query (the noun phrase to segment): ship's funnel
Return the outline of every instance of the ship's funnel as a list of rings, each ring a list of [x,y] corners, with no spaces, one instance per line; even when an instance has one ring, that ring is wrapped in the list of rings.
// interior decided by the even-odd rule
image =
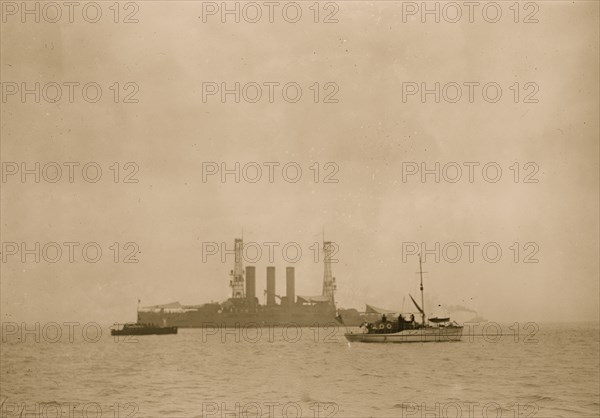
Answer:
[[[287,302],[290,307],[295,304],[295,271],[294,267],[286,267],[286,298]]]
[[[255,266],[246,266],[246,298],[250,304],[254,304],[255,302],[256,295]]]
[[[268,266],[267,269],[267,306],[273,306],[276,304],[275,297],[276,288],[275,273],[275,266]]]

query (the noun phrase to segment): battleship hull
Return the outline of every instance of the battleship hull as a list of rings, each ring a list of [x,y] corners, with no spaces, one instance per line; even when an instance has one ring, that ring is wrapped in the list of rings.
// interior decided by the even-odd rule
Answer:
[[[396,343],[425,342],[439,342],[460,341],[462,337],[463,326],[450,326],[448,327],[431,327],[416,329],[405,330],[393,333],[382,333],[352,332],[344,334],[347,340],[351,342],[378,343]]]
[[[305,307],[293,309],[286,309],[277,307],[243,312],[226,312],[208,307],[203,309],[191,310],[184,312],[138,312],[138,322],[158,324],[165,326],[174,326],[184,328],[204,328],[213,327],[230,328],[242,326],[258,326],[279,327],[288,326],[309,327],[313,326],[328,327],[339,325],[336,321],[336,310],[332,307]]]

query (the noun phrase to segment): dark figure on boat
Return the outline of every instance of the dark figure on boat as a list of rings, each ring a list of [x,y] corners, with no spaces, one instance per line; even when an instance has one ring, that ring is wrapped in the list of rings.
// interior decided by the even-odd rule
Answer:
[[[401,331],[405,329],[406,325],[403,317],[402,314],[399,314],[398,319],[398,331]]]

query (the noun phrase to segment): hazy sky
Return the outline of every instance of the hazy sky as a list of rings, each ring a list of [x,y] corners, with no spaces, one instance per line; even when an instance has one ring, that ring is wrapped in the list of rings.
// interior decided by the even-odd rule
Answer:
[[[427,305],[463,305],[494,321],[598,320],[599,309],[599,201],[598,2],[539,2],[538,23],[515,23],[506,7],[501,21],[492,25],[476,14],[475,23],[425,23],[410,19],[403,23],[401,2],[339,2],[338,23],[314,23],[310,3],[302,3],[303,19],[292,25],[276,14],[274,23],[224,23],[214,15],[203,24],[201,2],[139,2],[138,23],[116,24],[106,2],[100,22],[21,23],[17,14],[2,24],[1,78],[3,83],[98,82],[104,95],[97,103],[86,103],[76,89],[74,103],[68,103],[66,86],[59,104],[8,96],[2,106],[1,162],[29,163],[97,162],[104,171],[97,184],[83,181],[79,167],[71,184],[65,167],[58,183],[9,176],[2,184],[2,243],[79,242],[73,263],[69,263],[66,246],[57,263],[21,261],[18,253],[0,264],[2,321],[121,321],[134,319],[138,297],[146,305],[178,301],[191,304],[226,300],[232,257],[202,259],[203,242],[225,242],[230,250],[243,229],[245,242],[280,242],[273,264],[265,252],[257,263],[257,294],[262,300],[267,264],[277,266],[277,293],[284,294],[285,266],[296,265],[297,294],[320,294],[323,266],[313,260],[312,244],[325,236],[340,245],[333,268],[338,287],[337,306],[363,308],[365,303],[393,309],[402,307],[404,296],[418,294],[417,256],[403,257],[403,243],[424,242],[429,249],[451,242],[478,242],[471,264],[466,246],[456,264],[428,256],[425,264]],[[276,88],[274,104],[264,98],[257,103],[221,103],[218,94],[202,101],[202,83],[298,82],[304,91],[298,103],[286,103]],[[295,162],[302,168],[302,178],[296,183],[285,182],[277,168],[273,184],[264,176],[258,183],[222,181],[216,175],[203,182],[203,162],[234,163]],[[498,83],[504,91],[498,103],[486,103],[478,89],[471,104],[465,95],[458,103],[422,103],[417,94],[403,101],[402,87],[404,83]],[[403,181],[403,163],[456,163],[463,167],[463,179],[454,183],[413,176]],[[110,165],[119,162],[121,180],[128,161],[139,165],[138,184],[114,183]],[[336,83],[338,103],[314,103],[311,85],[319,82],[322,102],[325,82]],[[97,264],[83,261],[80,246],[96,241],[104,250]],[[292,241],[301,246],[304,256],[293,265],[282,258],[281,246]],[[311,168],[317,162],[322,181],[329,161],[337,165],[336,183],[315,182]],[[492,161],[502,168],[502,178],[494,184],[481,178],[481,166]],[[480,248],[491,241],[504,251],[498,263],[484,261]],[[138,263],[123,263],[126,241],[139,245]],[[126,81],[138,84],[137,103],[122,103]],[[538,103],[523,103],[526,83],[536,83]],[[480,163],[470,184],[464,162]],[[523,177],[537,166],[536,183],[523,183]],[[119,264],[113,261],[112,243],[120,242]],[[533,248],[538,263],[523,263],[524,256]],[[114,82],[120,82],[119,104],[113,102]],[[520,167],[520,182],[513,181],[515,162]],[[519,261],[514,260],[514,242],[520,243]],[[514,103],[514,84],[519,83],[519,103]]]

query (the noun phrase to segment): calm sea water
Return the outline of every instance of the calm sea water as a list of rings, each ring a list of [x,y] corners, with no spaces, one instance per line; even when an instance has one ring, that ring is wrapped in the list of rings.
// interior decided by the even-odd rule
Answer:
[[[598,417],[600,413],[599,324],[540,324],[536,334],[528,337],[534,330],[519,325],[519,334],[505,326],[505,335],[494,338],[489,328],[487,337],[466,335],[459,343],[395,344],[348,344],[343,337],[344,328],[315,330],[310,328],[284,330],[263,328],[259,336],[256,329],[220,331],[182,328],[178,335],[137,337],[136,340],[111,337],[106,328],[98,342],[85,341],[80,328],[75,328],[73,343],[69,341],[66,326],[58,343],[47,342],[57,335],[53,329],[40,330],[38,343],[35,335],[28,335],[24,343],[10,328],[5,330],[1,347],[1,388],[2,416],[67,416],[139,417],[256,416],[258,411],[262,416],[411,417],[473,416],[510,417]],[[94,329],[88,329],[88,340],[95,339]]]

